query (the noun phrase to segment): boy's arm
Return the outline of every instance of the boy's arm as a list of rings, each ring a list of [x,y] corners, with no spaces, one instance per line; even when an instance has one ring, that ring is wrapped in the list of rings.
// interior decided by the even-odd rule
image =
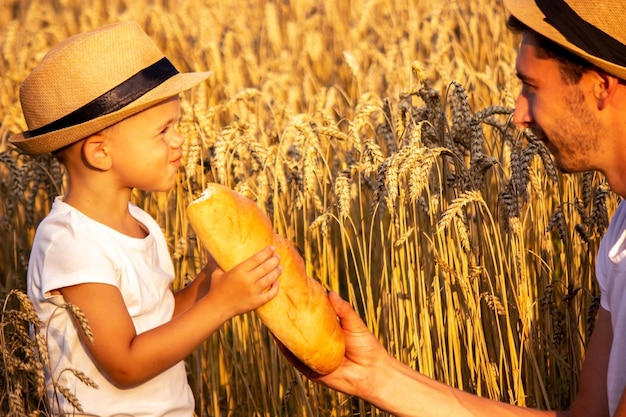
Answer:
[[[235,316],[255,309],[275,296],[278,290],[278,277],[281,271],[278,258],[274,254],[273,248],[268,247],[226,273],[219,271],[212,274],[211,290],[192,306],[182,311],[170,321],[158,327],[138,335],[117,287],[105,284],[82,284],[59,289],[66,302],[76,305],[84,312],[94,337],[91,343],[80,329],[80,337],[99,369],[113,384],[124,388],[138,385],[159,374],[183,359],[226,321]]]
[[[209,292],[211,284],[211,275],[218,267],[211,255],[207,252],[207,261],[205,265],[198,275],[193,281],[183,288],[174,293],[175,301],[175,309],[173,315],[174,318],[182,312],[191,307]]]

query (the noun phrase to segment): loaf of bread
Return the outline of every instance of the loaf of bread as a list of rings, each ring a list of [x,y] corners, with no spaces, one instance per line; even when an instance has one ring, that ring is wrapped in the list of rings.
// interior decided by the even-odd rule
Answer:
[[[276,297],[254,311],[263,323],[280,342],[304,364],[318,374],[328,374],[338,367],[344,355],[345,345],[343,332],[338,322],[336,314],[327,297],[327,293],[318,282],[307,275],[303,259],[290,241],[273,232],[271,221],[255,202],[224,186],[213,183],[208,185],[201,196],[187,207],[188,221],[202,243],[222,270],[227,271],[269,245],[273,245],[283,268],[279,281],[279,291]]]

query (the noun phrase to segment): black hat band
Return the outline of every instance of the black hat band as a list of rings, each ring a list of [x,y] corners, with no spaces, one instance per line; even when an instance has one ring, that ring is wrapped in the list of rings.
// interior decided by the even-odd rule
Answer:
[[[589,23],[582,18],[563,0],[535,0],[536,5],[542,12],[546,16],[545,21],[553,27],[559,32],[570,42],[589,54],[596,57],[620,66],[626,66],[626,45],[595,26]]]
[[[26,131],[22,134],[27,138],[45,134],[65,128],[78,125],[121,109],[133,102],[179,72],[176,69],[168,59],[165,57],[140,71],[123,82],[92,101],[64,116],[50,123],[35,129]]]

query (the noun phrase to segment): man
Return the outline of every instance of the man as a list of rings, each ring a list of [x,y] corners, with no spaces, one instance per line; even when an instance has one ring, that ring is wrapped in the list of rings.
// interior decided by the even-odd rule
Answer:
[[[565,172],[596,170],[604,174],[613,191],[626,198],[626,56],[626,26],[623,22],[626,0],[503,0],[511,15],[508,26],[522,35],[515,68],[523,86],[516,104],[514,122],[521,127],[531,129],[553,154],[556,163]],[[550,412],[517,407],[460,391],[428,378],[393,358],[368,330],[352,308],[335,293],[330,294],[331,301],[336,309],[346,336],[346,354],[342,365],[330,375],[319,376],[303,370],[311,378],[334,389],[360,397],[395,415],[402,416],[559,416],[586,417],[626,416],[626,399],[623,394],[626,383],[626,202],[618,207],[600,247],[596,269],[602,297],[601,306],[582,369],[579,392],[570,410],[565,412]]]

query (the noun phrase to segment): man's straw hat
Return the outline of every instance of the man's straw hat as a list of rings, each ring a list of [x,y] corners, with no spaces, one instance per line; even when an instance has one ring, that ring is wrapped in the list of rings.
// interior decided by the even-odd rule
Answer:
[[[51,49],[20,86],[20,102],[29,131],[11,136],[9,141],[25,152],[34,155],[55,151],[97,132],[172,96],[188,89],[210,76],[211,72],[179,73],[136,22],[124,22],[110,25],[70,37]]]
[[[505,6],[513,16],[533,30],[579,56],[610,74],[626,80],[626,25],[623,20],[626,10],[626,0],[504,0]]]

